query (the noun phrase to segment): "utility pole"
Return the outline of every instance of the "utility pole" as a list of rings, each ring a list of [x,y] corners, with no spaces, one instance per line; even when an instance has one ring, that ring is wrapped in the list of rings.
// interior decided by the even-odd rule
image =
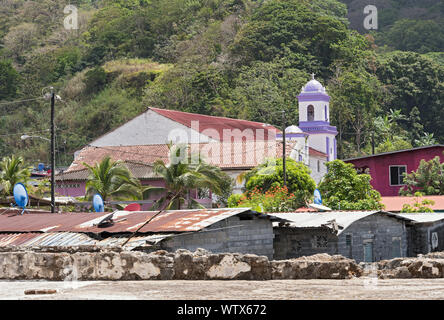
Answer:
[[[55,110],[54,112],[55,96],[54,90],[51,86],[51,213],[55,213],[55,131],[54,118]]]
[[[283,153],[282,157],[283,161],[283,176],[284,186],[286,186],[287,185],[286,180],[286,132],[285,134],[286,124],[285,112],[283,109],[282,114],[282,124],[283,128],[282,129],[283,133],[282,138],[283,136]]]

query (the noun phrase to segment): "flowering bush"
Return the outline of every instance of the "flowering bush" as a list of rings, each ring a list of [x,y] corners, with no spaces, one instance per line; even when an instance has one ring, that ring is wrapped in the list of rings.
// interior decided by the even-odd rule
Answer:
[[[255,187],[250,191],[248,191],[243,194],[234,194],[229,198],[228,203],[229,207],[250,207],[254,210],[260,212],[282,212],[294,210],[302,206],[301,199],[303,195],[298,192],[290,193],[287,187],[274,186],[264,192],[259,188]]]

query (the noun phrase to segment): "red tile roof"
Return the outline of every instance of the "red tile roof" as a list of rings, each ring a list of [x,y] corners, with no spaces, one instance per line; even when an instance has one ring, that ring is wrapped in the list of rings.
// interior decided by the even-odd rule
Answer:
[[[385,206],[384,210],[392,212],[400,212],[404,204],[408,204],[413,205],[417,200],[421,203],[424,199],[435,201],[435,205],[427,206],[436,211],[444,211],[444,195],[436,195],[434,196],[413,197],[399,196],[389,196],[381,197],[381,201]]]
[[[182,124],[190,128],[192,127],[192,121],[198,121],[198,129],[201,134],[204,130],[211,129],[216,130],[219,136],[217,140],[222,141],[224,134],[224,130],[238,130],[242,131],[250,129],[252,134],[248,136],[248,139],[262,138],[257,136],[258,133],[263,131],[263,139],[269,139],[268,130],[272,131],[274,135],[280,131],[280,130],[271,125],[252,121],[213,116],[197,114],[173,110],[154,108],[149,109],[159,114],[172,120]],[[275,138],[270,136],[270,138]]]
[[[313,147],[309,147],[309,154],[313,156],[323,157],[327,158],[329,156],[326,153],[322,152],[312,148]]]
[[[199,150],[201,156],[209,163],[224,169],[245,169],[252,168],[262,163],[269,158],[282,157],[282,143],[274,140],[272,141],[246,141],[234,143],[217,143],[191,144],[188,149],[193,153]],[[151,165],[157,160],[163,160],[166,164],[169,159],[169,152],[168,145],[143,145],[141,146],[118,146],[102,147],[90,146],[83,149],[65,172],[66,173],[77,171],[84,169],[83,162],[92,165],[100,161],[106,156],[110,156],[113,161],[119,160]],[[295,143],[289,141],[286,145],[286,153],[289,155]]]

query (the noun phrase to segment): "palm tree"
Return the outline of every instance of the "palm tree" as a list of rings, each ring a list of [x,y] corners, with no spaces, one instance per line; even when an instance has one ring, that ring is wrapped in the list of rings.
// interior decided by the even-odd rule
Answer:
[[[162,177],[165,182],[165,187],[145,187],[143,194],[145,199],[156,193],[161,193],[164,195],[154,203],[153,209],[157,209],[161,207],[165,209],[181,209],[182,204],[186,202],[188,208],[198,207],[203,208],[200,204],[190,196],[190,191],[198,189],[210,189],[214,194],[221,195],[224,191],[226,185],[226,181],[232,179],[219,168],[206,163],[199,157],[193,157],[186,152],[186,146],[170,146],[169,164],[165,164],[163,160],[157,160],[154,164],[154,172]]]
[[[110,157],[106,156],[100,163],[96,163],[93,167],[83,162],[83,165],[89,169],[90,174],[86,183],[86,193],[85,198],[90,199],[92,198],[94,194],[99,193],[102,197],[104,201],[110,198],[118,200],[128,199],[135,200],[142,198],[142,187],[140,181],[132,176],[132,174],[122,161],[112,161]]]
[[[8,196],[12,194],[14,185],[19,182],[26,183],[31,175],[31,167],[24,167],[24,161],[22,157],[16,157],[13,155],[10,157],[4,157],[0,163],[0,192]]]

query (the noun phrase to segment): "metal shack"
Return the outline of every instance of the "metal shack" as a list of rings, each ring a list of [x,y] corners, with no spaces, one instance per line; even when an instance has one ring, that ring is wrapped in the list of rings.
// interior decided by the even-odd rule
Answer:
[[[202,248],[215,253],[222,252],[230,252],[249,253],[273,257],[273,235],[272,223],[269,216],[251,211],[249,208],[218,209],[172,210],[163,212],[157,216],[148,224],[141,228],[138,232],[125,247],[128,250],[140,250],[149,251],[161,249],[172,251],[179,249],[187,249],[191,251]],[[157,213],[152,211],[142,211],[138,212],[120,211],[112,213],[27,213],[20,215],[16,209],[0,215],[0,246],[41,247],[62,247],[85,246],[119,247],[140,227]]]
[[[277,213],[269,214],[273,217],[285,220],[285,222],[273,222],[275,235],[274,248],[274,259],[286,259],[312,255],[320,253],[339,254],[360,262],[370,262],[399,257],[405,257],[407,253],[407,233],[404,218],[398,217],[394,214],[381,211],[330,211],[328,212],[311,212]]]
[[[444,251],[444,213],[440,212],[433,212],[431,213],[406,213],[398,214],[399,217],[409,221],[406,222],[408,241],[408,256],[416,256],[419,254],[424,254],[436,251]]]

